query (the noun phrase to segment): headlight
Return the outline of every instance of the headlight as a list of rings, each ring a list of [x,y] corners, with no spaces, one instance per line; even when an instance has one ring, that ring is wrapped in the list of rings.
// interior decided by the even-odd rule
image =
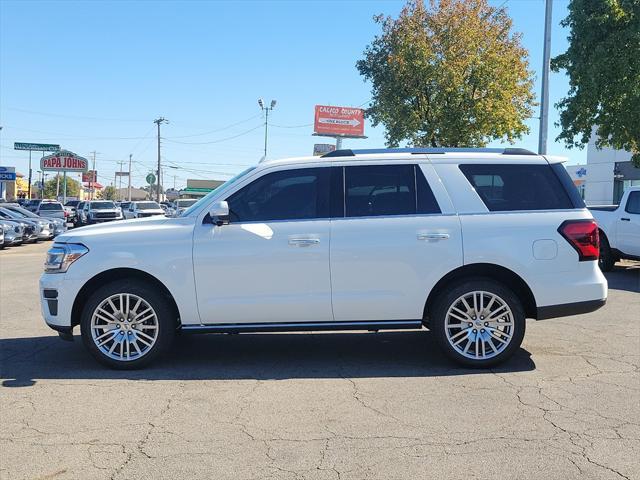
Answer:
[[[63,273],[67,271],[70,265],[88,252],[88,248],[80,244],[54,244],[51,249],[48,250],[44,268],[45,272],[50,273]]]

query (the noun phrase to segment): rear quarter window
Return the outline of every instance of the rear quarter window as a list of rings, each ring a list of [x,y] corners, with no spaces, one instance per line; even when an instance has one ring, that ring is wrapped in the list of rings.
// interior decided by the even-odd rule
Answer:
[[[518,164],[462,164],[459,168],[474,188],[484,203],[490,211],[516,211],[570,209],[583,207],[584,203],[577,205],[558,175],[550,165]],[[571,187],[576,190],[572,183]]]

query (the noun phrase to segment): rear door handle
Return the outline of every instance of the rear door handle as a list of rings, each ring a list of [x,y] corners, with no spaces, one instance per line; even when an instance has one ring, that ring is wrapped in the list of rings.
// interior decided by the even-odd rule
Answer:
[[[417,239],[420,240],[445,240],[450,238],[450,235],[447,233],[418,233],[417,235]]]
[[[622,221],[630,221],[630,218],[621,218]]]
[[[318,238],[290,238],[288,242],[290,246],[296,246],[305,247],[315,245],[320,243],[320,239]]]

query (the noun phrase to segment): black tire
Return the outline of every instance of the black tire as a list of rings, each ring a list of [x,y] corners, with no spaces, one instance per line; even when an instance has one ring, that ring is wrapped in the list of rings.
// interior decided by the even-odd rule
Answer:
[[[610,245],[606,236],[601,230],[600,233],[600,240],[599,255],[598,264],[602,272],[610,272],[613,268],[616,261],[611,250]]]
[[[118,280],[107,284],[101,287],[90,296],[83,309],[80,323],[82,339],[85,346],[94,357],[101,363],[111,368],[125,370],[131,370],[141,368],[147,365],[167,351],[171,345],[175,335],[177,315],[169,300],[156,288],[137,280]],[[134,360],[116,360],[103,353],[94,342],[91,332],[91,320],[93,313],[100,304],[113,295],[122,293],[126,293],[135,295],[143,299],[152,307],[156,314],[158,324],[156,341],[150,349],[142,356]]]
[[[449,286],[436,300],[430,316],[430,328],[438,345],[445,354],[455,362],[465,366],[477,368],[487,368],[502,363],[512,356],[520,346],[524,337],[526,325],[524,309],[520,300],[514,292],[503,284],[488,278],[475,278],[471,279],[465,279]],[[446,320],[448,311],[462,296],[477,291],[487,292],[498,297],[510,308],[513,319],[513,326],[509,343],[497,354],[489,358],[469,358],[451,344],[447,336]],[[482,329],[484,325],[479,325],[476,329]],[[493,344],[497,343],[491,340]]]

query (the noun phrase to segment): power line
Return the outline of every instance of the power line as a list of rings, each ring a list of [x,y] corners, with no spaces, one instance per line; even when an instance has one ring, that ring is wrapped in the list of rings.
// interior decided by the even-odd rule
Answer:
[[[173,139],[178,138],[187,138],[191,137],[202,136],[217,132],[226,130],[233,127],[247,122],[261,116],[261,114],[258,114],[245,119],[232,124],[209,131],[196,134],[178,136],[164,137]]]
[[[205,142],[185,142],[174,140],[168,138],[164,139],[168,142],[180,144],[195,145],[200,145],[213,144],[222,142],[243,136],[256,130],[263,127],[263,123],[259,125],[254,127],[250,129],[235,135],[228,137],[216,140]]]

